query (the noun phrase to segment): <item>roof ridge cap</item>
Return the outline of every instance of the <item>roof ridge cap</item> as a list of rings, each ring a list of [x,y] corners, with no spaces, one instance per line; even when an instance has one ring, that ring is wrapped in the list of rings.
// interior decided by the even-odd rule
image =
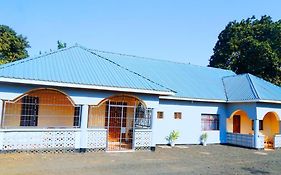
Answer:
[[[60,52],[70,49],[74,47],[78,47],[76,46],[70,46],[70,47],[59,49],[48,53],[44,53],[44,54],[32,57],[29,57],[14,61],[14,62],[7,63],[0,66],[0,69],[5,69],[5,68],[20,64],[30,61],[42,58],[46,56],[54,54]]]
[[[241,76],[247,75],[247,73],[240,74],[236,74],[234,71],[235,75],[233,75],[223,76],[222,79],[228,78],[232,77]]]
[[[247,73],[246,76],[250,83],[250,87],[257,99],[260,99],[259,95],[256,89],[250,76],[252,74]]]
[[[226,101],[228,101],[229,97],[228,99],[228,96],[225,83],[224,81],[224,77],[222,77],[221,80],[223,85],[224,93],[226,97]]]
[[[134,74],[135,74],[140,77],[145,79],[146,80],[150,82],[166,89],[173,92],[177,92],[176,91],[172,89],[158,83],[142,75],[127,68],[111,60],[96,53],[91,50],[93,49],[89,49],[80,45],[77,47],[79,47],[84,50],[91,53],[92,54],[93,54],[112,63],[113,64],[114,64],[120,67],[121,68],[126,70]]]
[[[91,50],[99,52],[113,54],[117,55],[133,57],[143,59],[158,61],[167,62],[177,64],[179,64],[193,66],[202,68],[211,69],[215,69],[225,71],[234,72],[231,70],[224,69],[213,67],[199,65],[188,63],[175,61],[164,59],[160,59],[149,57],[135,55],[131,54],[127,54],[115,52],[101,50],[95,49],[88,49]]]

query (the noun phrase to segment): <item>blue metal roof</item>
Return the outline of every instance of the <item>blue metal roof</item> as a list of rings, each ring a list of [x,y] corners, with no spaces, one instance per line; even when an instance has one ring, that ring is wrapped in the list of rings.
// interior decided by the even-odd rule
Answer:
[[[28,58],[0,66],[0,77],[21,79],[30,80],[38,80],[42,81],[66,83],[101,86],[112,87],[118,87],[138,89],[162,91],[170,91],[169,89],[129,70],[107,59],[102,58],[94,53],[80,46],[75,46],[59,50],[54,52],[33,58]]]
[[[161,84],[166,87],[168,87],[176,92],[175,96],[180,97],[198,99],[222,100],[226,100],[226,98],[222,81],[222,77],[236,74],[232,71],[214,68],[209,67],[197,66],[189,64],[172,62],[170,61],[160,60],[129,55],[106,52],[101,51],[93,50],[94,52],[103,57],[111,60],[150,79]]]
[[[257,100],[266,100],[281,101],[281,87],[275,85],[255,76],[250,74],[239,74],[241,75],[237,75],[225,77],[224,76],[223,81],[228,101],[238,101]]]
[[[175,96],[178,97],[207,100],[239,101],[256,100],[274,100],[281,101],[281,88],[252,75],[248,74],[236,75],[233,71],[174,62],[121,54],[87,49],[80,46],[74,46],[68,48],[59,50],[51,53],[32,58],[28,58],[0,66],[0,77],[15,79],[34,80],[75,84],[82,85],[92,85],[104,87],[130,88],[135,89],[175,92]]]

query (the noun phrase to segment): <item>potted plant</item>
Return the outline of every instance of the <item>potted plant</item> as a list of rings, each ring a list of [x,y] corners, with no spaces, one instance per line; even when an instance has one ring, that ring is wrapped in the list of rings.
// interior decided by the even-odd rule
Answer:
[[[207,133],[203,133],[200,138],[203,145],[204,146],[208,145],[207,144],[208,133],[207,135]]]
[[[174,147],[175,146],[175,142],[179,137],[179,132],[174,130],[166,137],[166,139],[169,143],[171,147]]]

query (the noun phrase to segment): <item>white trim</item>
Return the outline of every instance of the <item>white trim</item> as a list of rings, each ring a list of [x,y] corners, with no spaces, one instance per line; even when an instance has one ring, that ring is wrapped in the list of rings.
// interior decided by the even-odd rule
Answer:
[[[228,101],[224,100],[220,100],[204,99],[189,98],[183,97],[167,96],[159,96],[160,99],[172,100],[176,100],[189,101],[204,102],[214,102],[221,103],[225,103]]]
[[[243,101],[227,101],[227,103],[246,103],[253,102],[268,103],[272,103],[281,104],[281,101],[267,100],[247,100]]]
[[[174,92],[164,91],[151,90],[139,89],[128,88],[118,87],[101,86],[93,85],[77,84],[58,82],[45,81],[37,80],[30,80],[22,79],[8,78],[0,77],[0,82],[17,83],[23,84],[42,85],[64,87],[76,88],[89,89],[103,90],[112,91],[130,92],[137,93],[156,94],[159,95],[172,95],[176,94]]]
[[[190,101],[203,102],[208,102],[225,103],[254,103],[258,102],[265,103],[272,103],[281,104],[281,101],[267,100],[252,100],[236,101],[232,101],[220,100],[204,99],[188,98],[183,97],[167,96],[159,96],[159,99],[174,100]]]

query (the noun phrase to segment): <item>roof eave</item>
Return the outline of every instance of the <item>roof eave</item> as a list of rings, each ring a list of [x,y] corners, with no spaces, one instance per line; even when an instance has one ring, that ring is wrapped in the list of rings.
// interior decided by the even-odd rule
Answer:
[[[228,102],[226,100],[212,99],[202,99],[192,98],[184,97],[168,96],[161,96],[158,98],[168,100],[174,100],[189,101],[204,102],[213,102],[220,103],[224,103]]]
[[[256,102],[263,103],[270,103],[281,104],[281,101],[279,100],[264,100],[258,99],[254,99],[252,100],[235,100],[227,101],[227,103],[258,103]]]
[[[118,87],[102,86],[92,85],[82,84],[78,84],[59,82],[48,81],[36,80],[32,80],[22,79],[12,78],[0,77],[0,82],[15,83],[23,84],[42,85],[48,86],[65,87],[73,88],[90,89],[100,90],[111,91],[127,92],[138,93],[150,94],[161,95],[173,95],[176,93],[169,91],[162,91],[154,90],[142,89],[138,89],[122,87]]]

